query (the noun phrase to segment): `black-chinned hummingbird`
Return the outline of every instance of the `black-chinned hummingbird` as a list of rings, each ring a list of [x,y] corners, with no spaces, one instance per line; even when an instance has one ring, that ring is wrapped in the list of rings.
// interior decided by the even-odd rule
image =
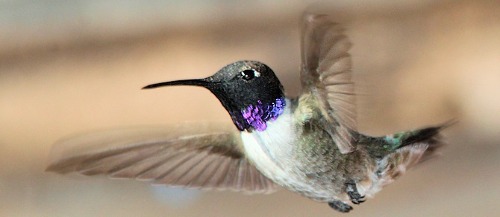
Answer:
[[[352,209],[352,204],[359,204],[404,173],[408,168],[429,157],[442,144],[439,139],[440,126],[410,131],[379,137],[372,137],[359,133],[356,129],[356,121],[354,85],[351,79],[351,58],[348,52],[352,45],[339,25],[330,21],[326,15],[305,15],[302,36],[302,63],[300,73],[303,91],[298,97],[287,97],[278,78],[268,66],[258,61],[238,61],[225,66],[212,76],[202,79],[180,80],[147,85],[144,89],[178,85],[188,85],[204,87],[215,95],[229,114],[234,126],[194,124],[164,129],[131,129],[80,136],[59,142],[53,150],[53,158],[47,170],[62,173],[75,171],[87,175],[106,174],[111,177],[130,178],[149,180],[159,184],[205,189],[228,189],[252,193],[270,193],[279,186],[317,201],[328,203],[333,209],[346,213]]]

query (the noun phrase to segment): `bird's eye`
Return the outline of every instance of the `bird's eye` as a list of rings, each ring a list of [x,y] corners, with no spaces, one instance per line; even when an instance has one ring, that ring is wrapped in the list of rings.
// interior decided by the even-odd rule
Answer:
[[[260,75],[261,74],[257,71],[253,70],[245,70],[241,72],[241,75],[243,79],[248,81],[256,77],[259,77]]]

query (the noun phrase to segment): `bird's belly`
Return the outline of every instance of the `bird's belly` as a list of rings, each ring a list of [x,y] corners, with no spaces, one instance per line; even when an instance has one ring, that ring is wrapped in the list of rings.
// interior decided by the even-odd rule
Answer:
[[[269,122],[266,131],[241,132],[241,137],[243,141],[245,153],[247,157],[261,173],[279,185],[287,189],[301,194],[305,196],[316,200],[325,201],[338,198],[337,191],[332,190],[331,186],[322,185],[318,185],[318,182],[313,182],[307,175],[305,165],[295,158],[296,140],[294,129],[292,125],[291,117],[285,113],[275,121]],[[326,185],[331,185],[331,182]]]
[[[251,132],[243,131],[241,135],[246,156],[256,167],[264,175],[278,184],[284,186],[283,184],[289,182],[299,182],[290,173],[294,163],[291,158],[294,144],[292,122],[291,123],[289,112],[285,110],[285,111],[277,120],[268,122],[267,127],[265,131],[257,131],[255,130]]]
[[[289,190],[318,201],[327,202],[336,199],[347,199],[346,195],[339,195],[339,191],[333,182],[322,182],[318,180],[312,180],[308,175],[306,165],[294,159],[289,151],[281,150],[278,148],[272,147],[283,141],[279,141],[275,140],[272,144],[267,140],[263,140],[261,135],[255,135],[248,133],[242,133],[241,136],[244,142],[245,151],[248,158],[262,174],[277,184]],[[290,151],[294,148],[290,145],[289,149]]]
[[[283,158],[277,159],[276,157],[276,153],[272,152],[261,140],[261,139],[255,136],[248,133],[242,133],[241,136],[244,142],[244,146],[245,152],[247,157],[261,173],[278,184],[282,185],[285,180],[290,180],[289,174],[286,172],[290,169],[283,165]]]

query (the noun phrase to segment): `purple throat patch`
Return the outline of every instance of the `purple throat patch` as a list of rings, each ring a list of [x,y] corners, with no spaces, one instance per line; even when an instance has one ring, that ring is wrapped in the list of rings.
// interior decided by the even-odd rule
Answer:
[[[250,105],[246,107],[246,108],[242,110],[242,115],[245,120],[247,124],[251,126],[258,131],[264,131],[267,127],[266,122],[270,120],[276,120],[276,118],[282,114],[286,105],[285,97],[280,97],[275,100],[275,102],[268,104],[264,104],[259,100],[256,105]]]

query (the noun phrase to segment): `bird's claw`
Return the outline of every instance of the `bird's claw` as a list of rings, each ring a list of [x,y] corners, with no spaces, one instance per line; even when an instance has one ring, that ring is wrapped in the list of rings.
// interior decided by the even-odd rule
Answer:
[[[357,184],[353,181],[351,181],[346,183],[346,191],[352,203],[357,205],[364,202],[365,200],[365,196],[361,195],[358,191],[356,185]]]
[[[341,201],[337,200],[330,202],[327,204],[332,208],[340,212],[346,213],[353,209],[352,206],[349,205]]]

